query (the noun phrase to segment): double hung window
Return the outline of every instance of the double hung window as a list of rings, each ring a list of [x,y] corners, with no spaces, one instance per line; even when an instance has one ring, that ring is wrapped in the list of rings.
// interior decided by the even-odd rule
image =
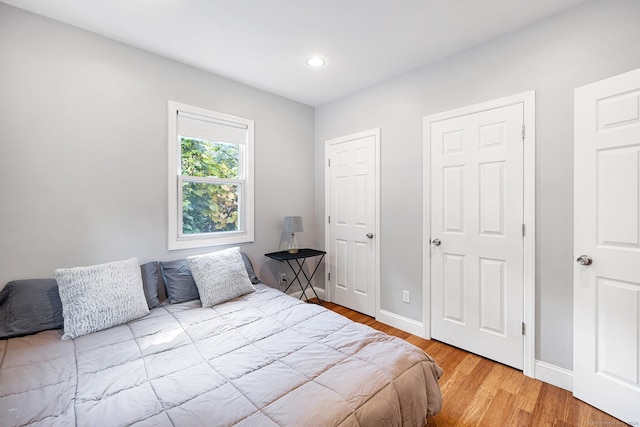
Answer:
[[[170,101],[169,110],[169,249],[179,249],[240,243],[253,241],[253,149],[254,121]]]

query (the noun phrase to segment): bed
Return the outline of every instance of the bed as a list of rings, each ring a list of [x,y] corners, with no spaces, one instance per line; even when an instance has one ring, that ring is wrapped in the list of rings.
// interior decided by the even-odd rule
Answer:
[[[161,305],[148,310],[148,314],[115,326],[69,339],[62,339],[63,329],[51,329],[28,335],[0,340],[0,425],[64,426],[77,425],[133,426],[424,426],[428,417],[438,412],[442,403],[438,380],[443,371],[425,352],[404,341],[351,321],[318,305],[306,303],[257,282],[251,292],[205,308],[200,299]]]

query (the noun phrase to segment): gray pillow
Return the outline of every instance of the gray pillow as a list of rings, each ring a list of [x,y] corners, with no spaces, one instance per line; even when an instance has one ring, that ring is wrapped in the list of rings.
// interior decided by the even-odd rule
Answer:
[[[141,275],[141,270],[137,258],[127,260],[85,267],[57,269],[54,274],[58,284],[64,319],[64,334],[62,339],[70,339],[125,323],[131,320],[145,316],[149,311],[144,293]]]
[[[252,284],[258,284],[263,282],[257,277],[257,276],[254,271],[251,261],[245,253],[241,252],[242,259],[244,263],[248,276],[251,281]]]
[[[203,255],[186,257],[198,290],[203,307],[212,307],[218,304],[255,291],[247,273],[239,248],[235,247]]]
[[[167,293],[167,297],[171,303],[178,303],[201,298],[191,272],[186,260],[185,259],[173,261],[160,261],[162,275]]]
[[[158,262],[154,261],[140,265],[144,292],[149,310],[160,306],[159,295],[158,296],[159,288],[159,275]]]
[[[58,329],[63,327],[62,305],[58,291],[58,286],[55,279],[31,279],[27,280],[18,280],[9,282],[0,292],[0,339],[27,335],[51,329]]]

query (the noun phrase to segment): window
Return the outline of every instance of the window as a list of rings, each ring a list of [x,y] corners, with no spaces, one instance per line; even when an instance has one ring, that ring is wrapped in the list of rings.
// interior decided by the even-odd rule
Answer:
[[[253,121],[174,102],[169,100],[169,198],[169,250],[208,246],[234,244],[253,241],[253,150],[254,128]]]

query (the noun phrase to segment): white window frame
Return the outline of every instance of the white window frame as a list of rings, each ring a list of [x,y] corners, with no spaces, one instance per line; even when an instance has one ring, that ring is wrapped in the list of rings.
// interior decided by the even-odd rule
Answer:
[[[175,250],[246,243],[254,241],[254,122],[251,120],[172,101],[168,101],[168,250]],[[235,231],[214,232],[197,234],[182,234],[182,182],[211,182],[215,183],[216,179],[193,177],[186,177],[181,175],[181,144],[178,132],[178,113],[200,116],[219,124],[246,129],[246,141],[240,148],[239,176],[237,180],[226,179],[222,180],[226,183],[232,182],[240,185],[238,205],[239,217],[239,230]]]

